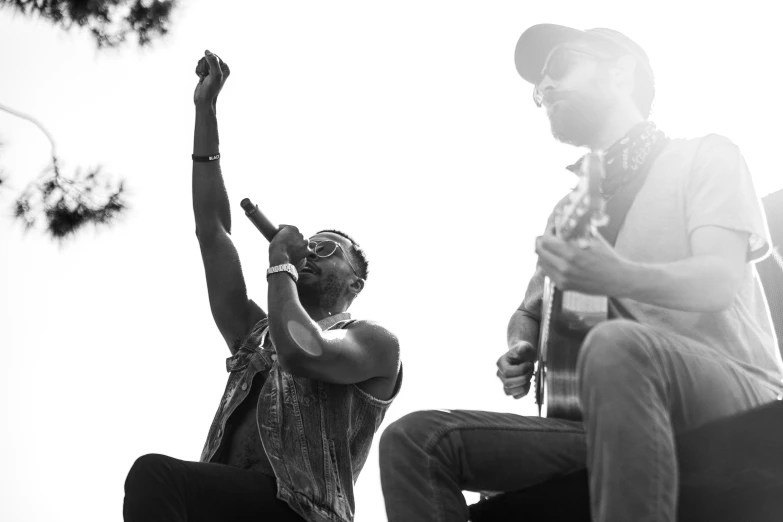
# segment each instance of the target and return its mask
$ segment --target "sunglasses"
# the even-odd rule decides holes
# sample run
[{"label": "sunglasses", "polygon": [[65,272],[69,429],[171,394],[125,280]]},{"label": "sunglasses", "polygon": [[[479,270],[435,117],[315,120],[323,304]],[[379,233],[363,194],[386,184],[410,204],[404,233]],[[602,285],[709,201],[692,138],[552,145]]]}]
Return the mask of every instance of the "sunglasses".
[{"label": "sunglasses", "polygon": [[338,249],[342,252],[345,259],[351,267],[355,274],[358,276],[358,272],[350,257],[340,244],[332,240],[310,240],[308,244],[309,249],[319,258],[327,258],[334,254]]},{"label": "sunglasses", "polygon": [[598,61],[606,62],[618,59],[618,56],[613,56],[608,54],[565,47],[561,47],[552,52],[547,59],[541,73],[541,80],[534,86],[533,95],[534,102],[539,109],[543,105],[544,95],[539,88],[541,81],[547,77],[554,81],[561,81],[575,66],[584,61],[584,55]]}]

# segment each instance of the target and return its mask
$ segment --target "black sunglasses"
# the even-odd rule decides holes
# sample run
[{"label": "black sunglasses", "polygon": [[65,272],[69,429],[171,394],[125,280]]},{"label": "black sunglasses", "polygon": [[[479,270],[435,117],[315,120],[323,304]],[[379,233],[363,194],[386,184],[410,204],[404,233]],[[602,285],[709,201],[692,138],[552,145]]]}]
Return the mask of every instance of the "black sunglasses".
[{"label": "black sunglasses", "polygon": [[534,86],[533,95],[533,100],[537,107],[541,107],[544,100],[544,95],[539,89],[539,85],[544,78],[548,77],[552,80],[557,81],[561,80],[578,64],[582,62],[584,58],[578,55],[586,56],[599,61],[613,61],[620,57],[593,51],[589,51],[566,47],[560,47],[552,52],[547,59],[541,73],[541,80]]}]

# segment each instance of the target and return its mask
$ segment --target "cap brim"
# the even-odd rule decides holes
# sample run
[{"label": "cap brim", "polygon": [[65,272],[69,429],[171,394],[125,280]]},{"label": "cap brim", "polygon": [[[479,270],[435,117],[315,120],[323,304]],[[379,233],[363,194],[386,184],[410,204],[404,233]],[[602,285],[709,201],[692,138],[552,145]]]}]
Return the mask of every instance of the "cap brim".
[{"label": "cap brim", "polygon": [[567,42],[582,38],[589,37],[589,34],[581,30],[554,24],[538,24],[527,29],[518,40],[515,51],[515,62],[518,73],[528,82],[534,84],[539,82],[546,59],[554,47]]}]

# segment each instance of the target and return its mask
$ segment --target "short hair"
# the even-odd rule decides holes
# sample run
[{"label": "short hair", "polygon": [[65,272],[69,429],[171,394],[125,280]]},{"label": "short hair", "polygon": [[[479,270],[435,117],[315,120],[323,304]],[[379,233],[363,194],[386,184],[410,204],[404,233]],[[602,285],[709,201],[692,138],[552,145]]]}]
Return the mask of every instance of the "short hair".
[{"label": "short hair", "polygon": [[355,241],[353,237],[343,231],[334,229],[325,229],[317,232],[317,234],[326,233],[332,233],[348,239],[351,243],[351,253],[358,265],[358,275],[366,281],[369,273],[369,262],[366,253],[359,244]]}]

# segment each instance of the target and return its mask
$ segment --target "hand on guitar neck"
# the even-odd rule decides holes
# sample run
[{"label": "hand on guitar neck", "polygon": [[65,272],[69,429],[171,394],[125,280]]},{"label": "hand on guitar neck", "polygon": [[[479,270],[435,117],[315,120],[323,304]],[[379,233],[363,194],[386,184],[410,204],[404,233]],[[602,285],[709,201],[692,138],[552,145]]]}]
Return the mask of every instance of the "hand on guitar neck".
[{"label": "hand on guitar neck", "polygon": [[623,297],[633,282],[631,275],[632,264],[619,256],[597,231],[597,227],[608,224],[605,203],[600,192],[600,182],[604,177],[603,158],[601,152],[592,152],[582,163],[579,184],[553,214],[553,232],[537,238],[535,250],[538,255],[538,265],[545,276],[542,303],[535,398],[541,415],[545,404],[547,416],[581,421],[581,411],[576,374],[576,367],[582,342],[590,329],[598,323],[608,318],[609,304],[606,296]]},{"label": "hand on guitar neck", "polygon": [[524,341],[519,341],[507,351],[507,353],[500,357],[497,362],[497,375],[503,384],[505,394],[517,399],[521,398],[528,394],[531,384],[536,356],[536,352],[531,343]]},{"label": "hand on guitar neck", "polygon": [[618,297],[629,286],[626,277],[628,264],[599,234],[594,234],[591,238],[573,242],[567,242],[553,235],[548,234],[537,238],[535,250],[539,257],[539,262],[544,273],[562,290],[570,290],[592,295],[604,295]]}]

